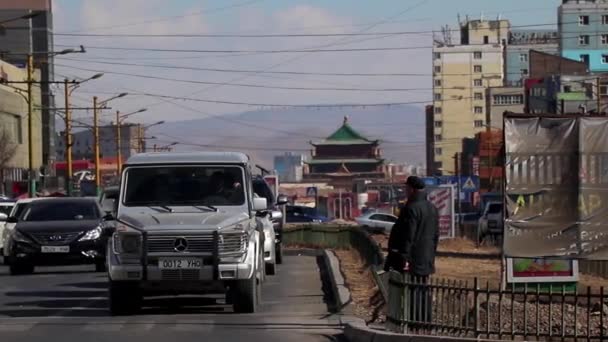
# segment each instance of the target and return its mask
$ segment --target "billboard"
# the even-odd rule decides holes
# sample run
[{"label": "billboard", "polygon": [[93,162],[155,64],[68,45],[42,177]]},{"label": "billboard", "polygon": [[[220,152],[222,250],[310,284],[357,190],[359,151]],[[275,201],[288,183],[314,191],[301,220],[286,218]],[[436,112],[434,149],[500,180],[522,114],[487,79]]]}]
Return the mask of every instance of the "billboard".
[{"label": "billboard", "polygon": [[578,259],[608,260],[608,181],[608,117],[544,117],[509,115],[505,119],[505,202],[507,206],[505,224],[504,250],[507,257],[533,258],[554,257]]},{"label": "billboard", "polygon": [[507,258],[507,281],[510,283],[543,283],[566,282],[574,282],[578,281],[578,262],[575,260],[537,258],[538,259],[522,258]]},{"label": "billboard", "polygon": [[435,205],[438,211],[439,219],[439,227],[440,239],[451,238],[455,237],[455,213],[454,209],[455,197],[455,188],[451,185],[443,185],[439,186],[435,186],[427,187],[428,200]]}]

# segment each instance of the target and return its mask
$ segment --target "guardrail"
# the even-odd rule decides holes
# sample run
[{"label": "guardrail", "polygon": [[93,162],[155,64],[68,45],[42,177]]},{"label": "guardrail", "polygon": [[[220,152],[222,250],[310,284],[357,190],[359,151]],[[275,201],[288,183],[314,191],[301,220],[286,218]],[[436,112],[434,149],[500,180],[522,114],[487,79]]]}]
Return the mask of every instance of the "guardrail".
[{"label": "guardrail", "polygon": [[432,278],[428,279],[418,278],[392,271],[389,280],[389,294],[387,322],[387,330],[400,333],[421,333],[434,335],[496,339],[514,339],[521,336],[526,340],[557,339],[608,340],[608,308],[603,286],[599,289],[599,293],[593,293],[589,287],[584,294],[566,292],[566,286],[551,286],[547,289],[536,286],[532,288],[524,287],[520,290],[512,289],[506,290],[492,289],[487,282],[482,288],[476,278],[473,283]]}]

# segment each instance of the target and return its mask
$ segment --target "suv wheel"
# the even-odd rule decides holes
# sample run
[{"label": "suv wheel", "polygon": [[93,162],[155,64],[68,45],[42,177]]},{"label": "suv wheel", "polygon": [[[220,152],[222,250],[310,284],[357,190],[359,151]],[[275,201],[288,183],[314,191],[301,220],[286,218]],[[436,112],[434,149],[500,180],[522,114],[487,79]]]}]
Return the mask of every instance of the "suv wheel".
[{"label": "suv wheel", "polygon": [[19,275],[32,274],[34,271],[34,265],[25,263],[23,262],[18,262],[14,261],[10,263],[9,270],[11,275]]},{"label": "suv wheel", "polygon": [[275,256],[276,264],[282,264],[283,261],[282,260],[283,256],[282,245],[281,243],[277,243],[275,249]]},{"label": "suv wheel", "polygon": [[95,262],[95,271],[98,272],[102,272],[102,273],[107,271],[106,265],[105,263],[105,259],[100,259]]},{"label": "suv wheel", "polygon": [[234,285],[233,297],[231,299],[235,313],[255,313],[257,310],[259,296],[259,291],[258,287],[260,287],[257,278],[254,273],[250,279],[236,281]]},{"label": "suv wheel", "polygon": [[141,291],[136,285],[130,284],[122,284],[110,281],[109,290],[109,307],[111,315],[128,315],[136,313],[141,307],[143,299]]}]

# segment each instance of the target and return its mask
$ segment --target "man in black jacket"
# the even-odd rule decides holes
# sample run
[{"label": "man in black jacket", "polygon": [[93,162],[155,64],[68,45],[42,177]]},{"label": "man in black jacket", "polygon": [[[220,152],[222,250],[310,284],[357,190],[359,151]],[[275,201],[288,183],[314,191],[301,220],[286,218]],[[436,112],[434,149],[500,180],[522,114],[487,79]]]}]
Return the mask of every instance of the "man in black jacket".
[{"label": "man in black jacket", "polygon": [[439,235],[437,210],[433,204],[426,199],[425,184],[419,177],[412,176],[407,179],[406,185],[407,203],[400,211],[399,217],[392,229],[388,245],[389,253],[386,260],[385,271],[392,269],[410,275],[410,281],[421,284],[410,288],[410,303],[411,307],[410,320],[416,322],[431,322],[432,301],[431,294],[427,290],[426,286],[429,276],[435,272],[434,262]]}]

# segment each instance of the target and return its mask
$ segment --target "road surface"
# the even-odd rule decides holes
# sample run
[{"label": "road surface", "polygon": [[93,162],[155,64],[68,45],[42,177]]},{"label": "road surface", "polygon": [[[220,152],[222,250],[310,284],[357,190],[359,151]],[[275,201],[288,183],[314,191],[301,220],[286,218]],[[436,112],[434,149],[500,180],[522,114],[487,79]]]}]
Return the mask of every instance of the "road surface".
[{"label": "road surface", "polygon": [[107,310],[107,275],[100,273],[95,273],[92,266],[37,268],[35,274],[26,276],[10,276],[7,267],[0,265],[0,335],[3,341],[66,341],[127,341],[131,342],[220,341],[267,341],[298,341],[341,341],[338,317],[328,314],[328,297],[327,286],[322,283],[320,258],[309,253],[291,252],[285,258],[285,264],[279,266],[277,275],[268,277],[263,287],[263,301],[259,313],[248,315],[234,314],[221,296],[194,296],[174,298],[154,298],[146,300],[145,307],[139,315],[126,317],[110,317]]}]

